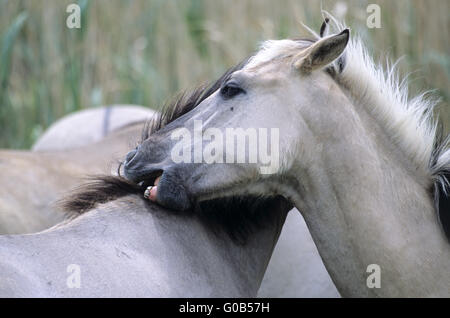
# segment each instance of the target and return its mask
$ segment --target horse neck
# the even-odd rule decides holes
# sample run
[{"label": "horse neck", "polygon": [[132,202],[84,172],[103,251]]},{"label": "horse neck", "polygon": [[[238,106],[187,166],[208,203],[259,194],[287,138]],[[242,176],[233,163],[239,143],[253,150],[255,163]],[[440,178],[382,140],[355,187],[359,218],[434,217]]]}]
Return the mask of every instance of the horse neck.
[{"label": "horse neck", "polygon": [[[171,287],[170,294],[156,294],[160,296],[179,297],[204,297],[208,296],[217,297],[255,297],[260,285],[286,216],[285,212],[276,214],[276,219],[265,228],[257,231],[249,237],[247,244],[243,245],[237,245],[225,234],[214,234],[204,224],[194,217],[175,215],[155,205],[148,205],[136,197],[130,196],[104,205],[80,218],[82,223],[74,222],[74,226],[87,229],[89,233],[93,232],[90,228],[95,225],[101,228],[107,223],[107,231],[95,231],[107,237],[98,238],[103,242],[107,241],[112,234],[114,245],[132,246],[149,255],[142,255],[151,259],[152,273],[157,272],[158,286]],[[125,228],[129,228],[124,235],[116,235]],[[183,283],[173,281],[183,279]],[[190,286],[188,291],[183,286]]]},{"label": "horse neck", "polygon": [[[330,136],[323,136],[323,124],[311,122],[311,129],[316,129],[322,133],[321,140],[328,140],[323,145],[320,159],[313,162],[301,172],[297,171],[297,182],[303,185],[294,201],[296,206],[302,213],[332,279],[343,296],[424,296],[449,294],[450,280],[448,273],[450,269],[450,251],[449,246],[439,225],[429,190],[431,186],[423,174],[412,166],[393,145],[381,126],[377,124],[363,105],[352,105],[348,99],[341,96],[334,105],[326,105],[332,109],[347,112],[343,117],[348,122],[324,131],[330,131]],[[381,288],[367,288],[368,268],[369,264],[378,264],[381,270]]]}]

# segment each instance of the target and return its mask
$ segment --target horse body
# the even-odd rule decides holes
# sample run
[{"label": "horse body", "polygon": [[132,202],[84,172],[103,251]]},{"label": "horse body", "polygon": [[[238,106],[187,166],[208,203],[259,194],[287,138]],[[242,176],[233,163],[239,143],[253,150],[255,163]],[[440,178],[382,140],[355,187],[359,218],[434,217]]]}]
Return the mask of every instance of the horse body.
[{"label": "horse body", "polygon": [[[160,207],[146,203],[138,196],[128,196],[98,207],[74,220],[37,234],[0,236],[0,297],[255,297],[286,216],[284,209],[274,210],[271,222],[250,236],[245,246],[235,244],[225,233],[214,234],[198,219],[174,214]],[[78,269],[79,281],[73,281],[71,270],[75,265]]]},{"label": "horse body", "polygon": [[37,155],[29,152],[4,150],[0,152],[0,168],[4,171],[0,175],[0,184],[6,185],[0,188],[0,234],[29,233],[39,231],[50,227],[64,219],[64,215],[50,206],[63,194],[65,190],[74,186],[78,182],[82,182],[80,177],[84,172],[82,167],[71,162],[56,157],[52,155]]},{"label": "horse body", "polygon": [[64,117],[51,125],[46,131],[35,143],[32,148],[33,151],[69,150],[74,148],[88,145],[100,141],[111,133],[123,127],[137,122],[141,122],[154,115],[154,112],[150,109],[134,105],[113,105],[104,107],[87,109]]},{"label": "horse body", "polygon": [[81,184],[88,175],[111,173],[112,169],[116,167],[124,152],[128,151],[138,140],[143,124],[139,123],[124,128],[106,137],[102,141],[73,149],[64,151],[54,151],[32,152],[4,150],[0,151],[0,168],[3,172],[0,176],[0,184],[9,185],[0,188],[0,234],[16,234],[37,232],[46,229],[63,220],[66,216],[55,207],[54,203],[69,190]]}]

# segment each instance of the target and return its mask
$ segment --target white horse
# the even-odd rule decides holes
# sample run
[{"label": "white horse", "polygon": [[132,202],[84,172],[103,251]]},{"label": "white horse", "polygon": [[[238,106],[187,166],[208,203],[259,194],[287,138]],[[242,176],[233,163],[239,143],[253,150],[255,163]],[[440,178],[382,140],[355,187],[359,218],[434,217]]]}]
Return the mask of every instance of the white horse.
[{"label": "white horse", "polygon": [[[392,69],[387,72],[374,63],[358,38],[349,41],[349,30],[345,28],[342,32],[312,41],[300,40],[269,41],[252,57],[230,73],[218,88],[197,103],[196,107],[169,124],[156,125],[146,140],[136,149],[128,154],[124,170],[130,180],[149,188],[151,200],[180,211],[190,211],[198,205],[214,199],[255,196],[268,198],[280,195],[288,199],[302,213],[327,269],[342,296],[450,296],[450,246],[444,231],[450,232],[450,214],[448,192],[450,164],[449,138],[440,143],[432,115],[433,102],[421,95],[409,101],[404,84],[400,85]],[[223,139],[229,128],[240,129],[250,139],[253,131],[260,138],[266,137],[270,131],[271,166],[259,156],[252,162],[248,153],[237,153],[246,160],[233,161],[235,153],[235,144]],[[151,186],[156,177],[160,177],[159,185]]]}]

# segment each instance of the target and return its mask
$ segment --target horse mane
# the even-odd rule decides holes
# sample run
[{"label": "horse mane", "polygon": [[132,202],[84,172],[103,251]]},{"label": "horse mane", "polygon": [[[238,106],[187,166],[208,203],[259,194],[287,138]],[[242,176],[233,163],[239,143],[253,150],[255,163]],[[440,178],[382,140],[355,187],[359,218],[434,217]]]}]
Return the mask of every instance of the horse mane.
[{"label": "horse mane", "polygon": [[430,168],[432,172],[433,180],[433,186],[432,191],[434,198],[435,209],[439,219],[447,238],[450,242],[450,148],[450,134],[445,139],[443,136],[443,130],[442,125],[439,125],[437,131],[434,147],[430,162]]},{"label": "horse mane", "polygon": [[[241,197],[236,197],[222,198],[196,203],[195,208],[189,211],[177,212],[172,212],[177,214],[181,213],[196,217],[205,224],[207,228],[216,234],[225,233],[236,243],[242,245],[246,243],[248,236],[256,230],[260,229],[272,223],[277,219],[276,215],[283,211],[288,211],[293,207],[286,199],[280,196],[267,198],[252,196],[245,196]],[[100,204],[110,202],[125,196],[134,195],[142,199],[148,205],[157,204],[143,198],[143,194],[145,187],[136,184],[122,177],[104,175],[92,176],[89,181],[75,189],[68,195],[58,202],[59,207],[68,213],[68,218],[73,219],[95,208]]]},{"label": "horse mane", "polygon": [[[430,188],[438,217],[448,239],[450,240],[450,134],[443,138],[443,127],[434,116],[433,109],[440,101],[427,91],[409,98],[407,77],[401,80],[397,67],[398,61],[394,63],[386,62],[386,67],[381,63],[375,63],[360,37],[353,35],[350,40],[343,55],[348,63],[339,64],[339,60],[331,66],[334,67],[333,78],[350,93],[350,97],[357,103],[370,106],[369,111],[390,135],[392,140],[407,156],[417,169],[429,177]],[[324,12],[332,22],[334,29],[338,32],[346,28],[345,24],[339,22],[325,10]]]},{"label": "horse mane", "polygon": [[166,125],[180,117],[195,108],[204,100],[210,96],[222,86],[229,78],[232,73],[243,68],[248,62],[250,58],[247,58],[229,69],[213,83],[200,85],[189,92],[183,92],[164,105],[161,112],[157,113],[155,118],[152,118],[148,120],[143,130],[141,138],[141,143],[145,140],[153,133],[161,129]]}]

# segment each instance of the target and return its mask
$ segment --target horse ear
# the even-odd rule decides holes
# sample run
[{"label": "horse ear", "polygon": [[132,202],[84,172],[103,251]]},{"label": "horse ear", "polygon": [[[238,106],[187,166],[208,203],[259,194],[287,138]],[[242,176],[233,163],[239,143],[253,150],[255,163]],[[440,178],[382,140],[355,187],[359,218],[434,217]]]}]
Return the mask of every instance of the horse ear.
[{"label": "horse ear", "polygon": [[343,52],[347,45],[349,38],[349,29],[346,29],[337,35],[333,35],[320,39],[308,48],[299,53],[294,59],[294,66],[302,72],[307,73],[317,69],[322,68],[337,59]]}]

